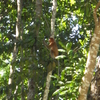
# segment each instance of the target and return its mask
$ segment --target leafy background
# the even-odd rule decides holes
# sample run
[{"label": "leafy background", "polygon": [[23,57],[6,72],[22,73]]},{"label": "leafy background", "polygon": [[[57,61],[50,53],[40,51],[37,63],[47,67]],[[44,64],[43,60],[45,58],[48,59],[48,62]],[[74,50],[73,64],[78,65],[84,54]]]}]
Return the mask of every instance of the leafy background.
[{"label": "leafy background", "polygon": [[[83,76],[84,70],[85,65],[88,52],[89,44],[94,30],[93,9],[97,3],[98,0],[57,0],[57,11],[55,29],[55,39],[57,43],[59,50],[59,61],[60,65],[58,68],[58,63],[56,60],[56,67],[53,72],[50,89],[49,93],[48,100],[54,100],[59,94],[59,100],[75,100],[78,96],[78,89],[80,85],[82,76]],[[33,77],[34,81],[35,89],[35,100],[40,100],[43,96],[44,91],[46,83],[47,68],[48,64],[53,60],[50,57],[49,51],[47,50],[43,44],[44,39],[47,43],[50,36],[50,24],[52,12],[52,4],[51,0],[44,0],[42,6],[42,11],[41,24],[39,32],[37,39],[36,38],[35,30],[36,26],[36,24],[34,24],[35,20],[35,1],[33,0],[23,0],[22,5],[23,8],[21,17],[23,29],[23,40],[19,40],[17,41],[17,45],[19,49],[16,59],[16,62],[13,63],[15,67],[14,74],[13,72],[12,78],[13,76],[13,81],[11,86],[14,92],[16,88],[16,85],[18,85],[17,96],[17,100],[18,100],[22,97],[20,96],[21,90],[22,81],[24,84],[24,97],[27,98],[28,88],[28,81],[30,77]],[[1,0],[0,5],[0,99],[5,99],[5,98],[10,86],[8,84],[9,75],[10,71],[9,67],[10,67],[12,59],[12,54],[14,46],[15,38],[16,22],[17,10],[16,12],[17,7],[16,0]],[[23,58],[21,58],[21,46],[23,49]],[[13,93],[13,97],[16,97],[15,96]],[[59,71],[59,76],[58,73],[58,69]],[[36,47],[35,49],[32,47]],[[21,71],[19,70],[24,69]]]}]

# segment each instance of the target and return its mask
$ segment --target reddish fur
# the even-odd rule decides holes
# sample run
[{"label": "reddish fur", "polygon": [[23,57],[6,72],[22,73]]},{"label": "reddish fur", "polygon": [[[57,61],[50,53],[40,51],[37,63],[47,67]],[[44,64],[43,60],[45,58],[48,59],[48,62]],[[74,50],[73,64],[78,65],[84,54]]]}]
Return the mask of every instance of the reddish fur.
[{"label": "reddish fur", "polygon": [[52,38],[50,38],[49,41],[49,46],[52,59],[53,57],[54,59],[57,55],[58,57],[58,48],[56,43],[54,39]]}]

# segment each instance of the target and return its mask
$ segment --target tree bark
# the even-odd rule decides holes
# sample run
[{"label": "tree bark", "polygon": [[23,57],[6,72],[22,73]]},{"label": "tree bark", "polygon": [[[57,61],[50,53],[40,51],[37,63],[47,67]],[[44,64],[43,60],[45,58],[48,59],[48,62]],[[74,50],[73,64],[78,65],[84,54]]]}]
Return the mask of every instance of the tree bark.
[{"label": "tree bark", "polygon": [[[8,84],[10,87],[8,91],[7,98],[7,100],[12,100],[12,88],[11,87],[13,78],[12,75],[14,71],[15,67],[13,64],[16,60],[16,58],[18,50],[17,45],[16,47],[16,42],[14,44],[14,48],[12,58],[10,69],[10,73],[9,77]],[[16,40],[19,38],[20,29],[21,15],[21,4],[20,6],[21,2],[20,0],[17,0],[17,14],[16,27]],[[16,93],[17,87],[15,91],[14,93]]]},{"label": "tree bark", "polygon": [[53,0],[52,12],[51,25],[51,37],[55,38],[54,37],[55,29],[55,25],[56,13],[57,4],[57,0]]},{"label": "tree bark", "polygon": [[51,65],[51,62],[48,66],[48,71],[46,79],[46,84],[43,97],[43,100],[48,100],[49,89],[50,87],[51,77],[53,70],[55,67],[55,63],[54,61]]},{"label": "tree bark", "polygon": [[95,70],[95,74],[91,82],[90,89],[90,91],[88,95],[87,100],[100,100],[100,56],[98,56],[97,59],[96,67]]},{"label": "tree bark", "polygon": [[[46,81],[46,86],[44,91],[43,100],[48,100],[48,97],[50,85],[51,80],[52,72],[55,66],[55,62],[54,61],[52,65],[51,63],[47,66],[50,66],[47,68],[51,68],[50,69],[47,74]],[[55,25],[56,13],[57,4],[57,0],[53,0],[52,12],[51,25],[51,37],[54,38],[55,29]]]},{"label": "tree bark", "polygon": [[[36,28],[35,33],[36,34],[35,41],[36,41],[35,44],[36,44],[39,31],[40,27],[40,23],[42,22],[40,22],[42,11],[42,0],[36,0],[36,12],[35,10],[36,14],[35,23],[36,25],[35,30]],[[27,100],[33,100],[34,99],[35,91],[35,84],[34,80],[35,76],[34,71],[33,74],[32,79],[31,77],[28,81],[29,84],[28,85],[29,90],[28,91]],[[33,47],[34,51],[34,56],[36,57],[37,46],[36,45]],[[33,36],[33,38],[34,38],[34,37]],[[33,57],[33,59],[34,59],[34,58]],[[33,63],[34,63],[34,62],[33,61]],[[30,73],[30,70],[29,71]]]},{"label": "tree bark", "polygon": [[93,36],[91,40],[90,47],[89,46],[89,51],[87,60],[86,67],[84,74],[85,74],[83,78],[82,79],[82,84],[80,88],[79,87],[79,92],[80,94],[78,100],[86,100],[87,99],[87,95],[88,89],[92,79],[93,73],[95,67],[97,54],[99,49],[100,39],[100,21],[97,17],[97,11],[100,5],[100,0],[99,0],[98,4],[97,4],[95,9],[94,10],[93,14],[94,16],[95,28]]}]

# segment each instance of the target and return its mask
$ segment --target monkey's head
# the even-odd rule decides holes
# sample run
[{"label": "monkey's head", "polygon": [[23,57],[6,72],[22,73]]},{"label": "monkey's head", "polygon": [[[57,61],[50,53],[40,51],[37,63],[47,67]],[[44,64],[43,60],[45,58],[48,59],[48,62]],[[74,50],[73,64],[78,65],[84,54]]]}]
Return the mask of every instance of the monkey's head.
[{"label": "monkey's head", "polygon": [[49,43],[55,42],[54,39],[55,38],[50,37],[49,39]]}]

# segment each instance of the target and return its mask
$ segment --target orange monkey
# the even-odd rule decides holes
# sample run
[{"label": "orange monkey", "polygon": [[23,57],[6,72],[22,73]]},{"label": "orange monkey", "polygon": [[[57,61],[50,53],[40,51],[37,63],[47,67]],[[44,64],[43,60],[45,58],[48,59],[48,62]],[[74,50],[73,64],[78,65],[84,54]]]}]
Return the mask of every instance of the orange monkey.
[{"label": "orange monkey", "polygon": [[49,40],[49,47],[50,53],[52,58],[56,58],[54,57],[58,56],[58,48],[56,43],[54,39],[50,37]]}]

